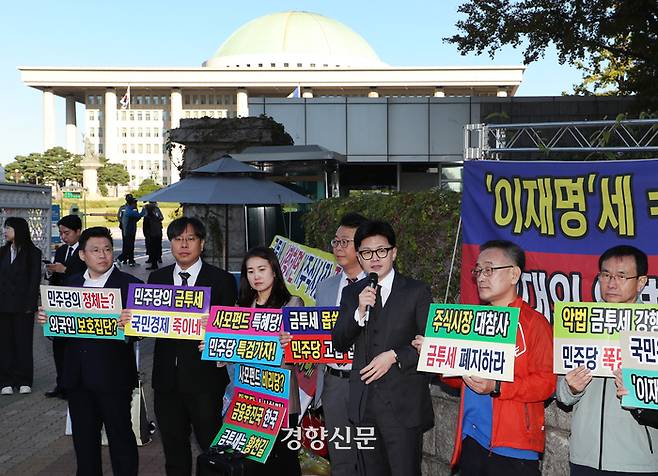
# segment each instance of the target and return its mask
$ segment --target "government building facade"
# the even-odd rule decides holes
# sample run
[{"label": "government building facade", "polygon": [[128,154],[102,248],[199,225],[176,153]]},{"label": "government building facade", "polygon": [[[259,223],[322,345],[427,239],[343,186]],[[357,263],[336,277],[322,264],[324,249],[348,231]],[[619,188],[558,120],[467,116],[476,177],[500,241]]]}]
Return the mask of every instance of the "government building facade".
[{"label": "government building facade", "polygon": [[[264,113],[283,123],[298,144],[318,144],[345,155],[349,165],[387,163],[398,177],[402,169],[439,171],[442,165],[458,166],[462,159],[459,148],[463,146],[461,131],[463,123],[473,119],[473,98],[509,97],[515,94],[522,80],[524,66],[448,67],[398,67],[385,64],[364,38],[343,24],[318,14],[293,11],[259,17],[238,28],[219,48],[215,54],[198,67],[19,67],[24,84],[43,92],[43,149],[55,146],[55,100],[65,100],[65,148],[79,154],[80,134],[92,150],[107,157],[111,162],[124,164],[131,177],[130,187],[135,188],[148,177],[166,186],[178,180],[178,172],[167,151],[167,130],[179,127],[181,119],[206,117],[217,118],[245,117]],[[419,139],[396,138],[396,125],[420,131]],[[450,125],[456,110],[459,119],[447,142],[441,130]],[[84,119],[76,117],[76,103],[84,103]],[[375,134],[371,151],[365,135]],[[314,128],[325,132],[315,136],[308,134]],[[373,130],[373,124],[380,124],[386,131]],[[400,180],[393,188],[400,189]]]}]

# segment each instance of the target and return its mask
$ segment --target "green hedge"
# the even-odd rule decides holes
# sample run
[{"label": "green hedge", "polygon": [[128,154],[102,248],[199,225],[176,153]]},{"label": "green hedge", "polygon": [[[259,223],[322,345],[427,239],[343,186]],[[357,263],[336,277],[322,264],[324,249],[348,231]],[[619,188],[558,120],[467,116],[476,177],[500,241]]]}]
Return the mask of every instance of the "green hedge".
[{"label": "green hedge", "polygon": [[[316,202],[302,218],[305,229],[307,245],[330,251],[329,241],[333,238],[341,216],[350,211],[358,212],[369,218],[385,220],[391,223],[396,233],[397,238],[398,254],[396,267],[401,273],[421,280],[431,285],[434,297],[439,303],[444,300],[450,265],[460,213],[461,195],[454,192],[439,190],[431,190],[422,192],[381,194],[377,193],[362,193],[346,197],[327,199]],[[459,292],[460,249],[458,248],[447,302],[456,302]]]}]

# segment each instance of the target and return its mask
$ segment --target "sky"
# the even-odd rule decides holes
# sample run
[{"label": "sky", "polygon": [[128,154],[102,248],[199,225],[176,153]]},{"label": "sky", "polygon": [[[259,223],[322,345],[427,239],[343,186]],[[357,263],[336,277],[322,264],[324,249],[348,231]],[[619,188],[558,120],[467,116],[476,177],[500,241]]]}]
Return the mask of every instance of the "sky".
[{"label": "sky", "polygon": [[[17,67],[25,66],[198,66],[212,55],[231,33],[251,19],[274,12],[300,10],[322,14],[344,23],[366,39],[384,62],[396,66],[522,65],[522,50],[504,49],[493,60],[487,55],[460,56],[455,45],[445,43],[442,38],[456,34],[457,8],[463,2],[455,0],[356,1],[350,0],[189,0],[184,2],[167,0],[107,0],[34,0],[29,2],[5,2],[0,20],[0,44],[5,45],[0,56],[0,112],[0,163],[7,164],[16,156],[42,151],[42,92],[23,85]],[[516,96],[559,95],[576,84],[582,74],[567,65],[559,65],[554,51],[549,51],[544,59],[528,66]],[[57,144],[64,145],[64,99],[56,98]],[[80,104],[77,113],[79,132],[84,127],[82,109]]]}]

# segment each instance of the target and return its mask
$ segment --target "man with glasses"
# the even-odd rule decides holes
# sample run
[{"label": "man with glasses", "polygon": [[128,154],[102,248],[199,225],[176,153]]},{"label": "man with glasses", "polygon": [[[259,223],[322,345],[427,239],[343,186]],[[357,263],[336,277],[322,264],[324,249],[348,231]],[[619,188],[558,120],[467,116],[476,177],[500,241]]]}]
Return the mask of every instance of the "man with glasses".
[{"label": "man with glasses", "polygon": [[349,378],[349,419],[355,426],[375,428],[374,449],[359,450],[358,464],[360,474],[369,476],[380,475],[408,476],[421,475],[422,433],[433,426],[434,420],[429,388],[429,375],[417,372],[418,354],[410,343],[415,335],[424,332],[431,298],[429,287],[423,283],[401,275],[393,267],[397,255],[396,236],[390,224],[382,221],[366,221],[359,226],[354,236],[354,244],[358,254],[358,259],[365,273],[377,273],[379,283],[372,288],[370,279],[364,279],[345,287],[342,293],[339,317],[332,332],[333,344],[338,351],[347,352],[354,344],[354,358]]},{"label": "man with glasses", "polygon": [[[587,367],[581,366],[558,379],[557,397],[560,402],[568,406],[573,406],[570,443],[570,472],[571,476],[592,475],[644,475],[651,474],[658,475],[658,430],[639,424],[634,418],[630,410],[622,407],[612,378],[593,377]],[[648,262],[646,254],[633,246],[621,245],[609,249],[600,256],[598,281],[603,302],[630,304],[640,302],[639,295],[647,282]]]},{"label": "man with glasses", "polygon": [[[520,308],[516,345],[513,382],[503,382],[472,376],[465,376],[461,378],[445,378],[445,383],[461,389],[461,400],[455,445],[451,465],[458,465],[461,476],[534,475],[540,474],[539,465],[540,454],[544,451],[544,402],[555,390],[555,377],[552,370],[553,349],[552,330],[547,320],[523,301],[517,292],[517,285],[525,265],[525,255],[522,249],[514,243],[503,240],[493,240],[483,244],[472,274],[476,282],[480,300],[487,305]],[[423,339],[419,334],[412,344],[419,350]]]},{"label": "man with glasses", "polygon": [[[138,474],[138,452],[131,419],[131,405],[132,393],[138,382],[135,357],[132,340],[69,338],[65,348],[61,384],[67,396],[72,426],[73,441],[77,462],[77,475],[102,475],[101,442],[101,426],[104,425],[109,443],[113,474],[130,476]],[[143,283],[138,279],[113,267],[113,242],[109,229],[102,227],[91,227],[81,233],[77,252],[88,268],[85,272],[71,276],[62,283],[67,286],[120,289],[123,305],[127,302],[128,287],[130,283]],[[46,324],[46,314],[40,308],[37,321],[41,324]]]},{"label": "man with glasses", "polygon": [[[154,389],[154,407],[165,454],[166,475],[190,475],[192,471],[192,455],[190,441],[191,428],[201,449],[206,452],[222,425],[222,399],[229,380],[226,368],[218,368],[215,362],[202,360],[198,347],[199,341],[180,339],[156,339],[153,364],[152,385]],[[171,251],[176,263],[150,273],[148,284],[163,284],[181,286],[206,286],[211,288],[210,305],[234,306],[237,298],[236,282],[229,272],[204,262],[201,258],[207,230],[199,219],[191,217],[181,217],[171,222],[167,229],[167,235],[171,243]]]},{"label": "man with glasses", "polygon": [[[317,306],[339,306],[343,289],[349,285],[362,279],[366,276],[361,267],[354,244],[354,237],[357,229],[366,219],[362,215],[355,213],[348,213],[341,218],[340,225],[336,231],[335,236],[331,241],[332,250],[337,262],[342,268],[342,272],[319,283],[315,295]],[[321,393],[322,405],[324,412],[326,429],[329,435],[334,435],[337,430],[344,437],[347,431],[355,432],[354,428],[347,429],[350,425],[348,417],[349,391],[349,380],[352,364],[327,364],[324,368],[324,375],[322,388],[317,390]],[[352,476],[356,473],[357,457],[355,448],[346,448],[337,437],[335,442],[329,442],[329,449],[332,476]]]}]

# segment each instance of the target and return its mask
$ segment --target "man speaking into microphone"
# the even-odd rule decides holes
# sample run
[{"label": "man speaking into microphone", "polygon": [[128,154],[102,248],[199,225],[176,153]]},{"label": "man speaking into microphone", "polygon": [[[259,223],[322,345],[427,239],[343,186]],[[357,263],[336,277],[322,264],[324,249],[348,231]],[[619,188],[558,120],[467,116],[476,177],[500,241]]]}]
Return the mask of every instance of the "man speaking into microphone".
[{"label": "man speaking into microphone", "polygon": [[433,426],[434,419],[429,390],[429,376],[416,371],[418,354],[410,344],[415,335],[424,333],[431,297],[429,287],[422,282],[402,276],[393,267],[397,254],[395,233],[389,223],[380,221],[366,221],[355,231],[354,242],[360,264],[369,277],[346,287],[342,294],[339,317],[332,332],[332,338],[335,349],[345,353],[354,344],[354,357],[349,386],[349,417],[354,426],[375,428],[375,448],[361,450],[359,457],[359,474],[366,476],[392,475],[408,476],[421,474],[422,434]]}]

